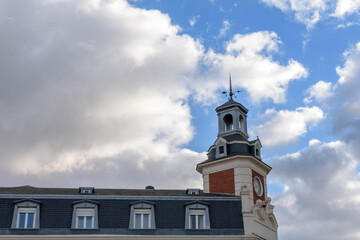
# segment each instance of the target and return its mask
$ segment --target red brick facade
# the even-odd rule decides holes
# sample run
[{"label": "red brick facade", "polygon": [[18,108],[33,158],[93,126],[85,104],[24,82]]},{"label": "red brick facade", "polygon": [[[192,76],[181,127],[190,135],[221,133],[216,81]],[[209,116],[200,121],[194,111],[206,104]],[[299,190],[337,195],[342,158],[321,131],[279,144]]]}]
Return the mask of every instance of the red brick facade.
[{"label": "red brick facade", "polygon": [[210,192],[213,193],[220,193],[235,194],[235,188],[234,173],[234,169],[227,169],[229,170],[225,170],[214,173],[209,174],[209,184]]},{"label": "red brick facade", "polygon": [[[261,201],[265,201],[265,190],[264,177],[258,173],[253,170],[252,171],[252,179],[253,191],[254,205],[258,199],[263,200]],[[263,195],[259,196],[255,193],[254,184],[254,177],[257,176],[260,180],[262,184],[263,189],[262,194]]]}]

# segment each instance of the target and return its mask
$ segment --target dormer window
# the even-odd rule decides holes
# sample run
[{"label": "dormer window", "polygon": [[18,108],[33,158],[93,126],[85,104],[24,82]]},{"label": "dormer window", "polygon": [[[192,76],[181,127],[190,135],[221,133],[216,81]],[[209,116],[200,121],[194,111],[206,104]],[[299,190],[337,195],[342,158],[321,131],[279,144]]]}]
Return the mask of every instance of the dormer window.
[{"label": "dormer window", "polygon": [[98,204],[100,203],[90,200],[81,200],[73,203],[73,211],[72,222],[71,227],[74,229],[97,229],[98,227]]},{"label": "dormer window", "polygon": [[199,195],[200,193],[200,189],[193,189],[189,188],[188,190],[187,188],[187,194],[190,195]]},{"label": "dormer window", "polygon": [[233,129],[233,118],[231,114],[228,114],[224,116],[225,130],[225,131],[229,131]]},{"label": "dormer window", "polygon": [[205,229],[205,209],[190,209],[189,212],[189,229]]},{"label": "dormer window", "polygon": [[225,157],[227,154],[227,147],[225,142],[222,141],[218,141],[220,142],[216,143],[216,156],[215,156],[216,158]]},{"label": "dormer window", "polygon": [[90,194],[94,193],[94,187],[79,187],[79,192],[82,194]]},{"label": "dormer window", "polygon": [[18,228],[35,228],[35,224],[36,208],[18,208],[17,227]]},{"label": "dormer window", "polygon": [[77,208],[76,213],[76,228],[81,229],[90,229],[94,228],[94,224],[95,208]]},{"label": "dormer window", "polygon": [[137,201],[139,202],[134,202],[130,204],[130,213],[129,228],[132,229],[155,229],[155,213],[154,209],[155,203],[150,202],[146,201]]},{"label": "dormer window", "polygon": [[151,213],[151,209],[134,209],[134,215],[133,228],[136,229],[148,229],[150,228],[151,218],[150,219]]},{"label": "dormer window", "polygon": [[191,202],[185,204],[185,229],[210,229],[210,223],[209,208],[207,203],[201,202]]},{"label": "dormer window", "polygon": [[12,228],[29,229],[40,228],[40,202],[35,200],[27,199],[26,199],[14,202],[15,206],[13,216],[12,224]]},{"label": "dormer window", "polygon": [[224,152],[224,146],[220,146],[219,149],[219,154],[223,154]]},{"label": "dormer window", "polygon": [[259,158],[261,158],[260,146],[257,144],[255,146],[255,156]]}]

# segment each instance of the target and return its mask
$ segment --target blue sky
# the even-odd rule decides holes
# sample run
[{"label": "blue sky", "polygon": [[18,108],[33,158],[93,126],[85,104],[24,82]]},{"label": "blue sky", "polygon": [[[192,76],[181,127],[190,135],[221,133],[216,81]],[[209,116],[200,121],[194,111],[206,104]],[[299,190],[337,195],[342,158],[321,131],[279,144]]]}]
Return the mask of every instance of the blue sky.
[{"label": "blue sky", "polygon": [[[298,21],[290,14],[283,13],[280,9],[266,4],[260,1],[197,1],[193,2],[185,1],[155,1],[135,1],[130,3],[134,6],[150,10],[156,9],[170,16],[172,24],[180,26],[182,34],[188,34],[193,37],[200,40],[206,49],[212,49],[219,53],[225,53],[226,42],[230,41],[234,34],[246,34],[259,31],[271,31],[276,32],[282,42],[278,53],[271,56],[273,60],[285,65],[290,58],[300,62],[308,70],[308,77],[298,79],[289,84],[286,94],[286,102],[279,104],[275,104],[270,100],[255,104],[251,102],[245,92],[239,94],[237,100],[242,103],[250,109],[249,120],[250,127],[258,124],[256,117],[269,108],[282,109],[294,109],[305,106],[314,105],[314,103],[305,105],[303,100],[306,96],[307,89],[321,80],[335,84],[339,78],[335,68],[343,64],[343,52],[356,44],[360,37],[360,32],[357,24],[344,28],[338,26],[347,22],[347,18],[343,19],[326,16],[314,25],[311,30],[307,29],[306,25]],[[221,95],[219,89],[217,97],[218,101],[209,105],[202,105],[197,102],[189,100],[193,118],[192,122],[196,129],[195,137],[186,146],[196,151],[206,151],[216,137],[217,131],[217,119],[214,110],[219,103],[226,101],[226,97]],[[331,132],[332,127],[330,121],[324,121],[313,127],[289,146],[272,149],[263,149],[265,156],[270,157],[276,155],[282,155],[305,147],[311,139],[315,138],[324,141],[330,141],[335,139]],[[233,82],[241,81],[241,76],[233,76]],[[218,80],[227,83],[227,75]],[[228,27],[224,27],[224,22],[228,22]],[[225,32],[220,36],[221,31]]]},{"label": "blue sky", "polygon": [[214,109],[228,99],[220,93],[228,88],[228,75],[231,71],[234,89],[243,91],[235,99],[249,109],[248,126],[251,140],[259,136],[263,144],[262,159],[274,168],[268,177],[269,191],[279,224],[279,239],[359,239],[360,205],[360,136],[360,0],[219,0],[187,1],[142,0],[134,1],[68,0],[12,1],[0,1],[0,181],[3,186],[26,185],[60,187],[93,186],[97,187],[142,188],[150,184],[158,188],[173,188],[202,187],[201,175],[195,171],[196,164],[206,159],[206,151],[217,138],[217,117]]}]

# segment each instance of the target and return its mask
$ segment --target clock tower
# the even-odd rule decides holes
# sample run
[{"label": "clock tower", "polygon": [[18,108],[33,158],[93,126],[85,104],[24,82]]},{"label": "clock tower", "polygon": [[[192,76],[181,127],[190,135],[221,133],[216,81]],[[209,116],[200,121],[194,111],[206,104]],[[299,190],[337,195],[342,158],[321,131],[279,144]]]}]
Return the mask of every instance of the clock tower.
[{"label": "clock tower", "polygon": [[259,138],[249,141],[249,137],[247,131],[247,116],[248,110],[241,104],[233,100],[233,94],[230,77],[230,88],[228,92],[229,98],[227,102],[216,108],[218,119],[218,135],[216,141],[209,149],[207,154],[208,158],[197,165],[197,171],[202,174],[204,192],[213,193],[231,194],[241,196],[245,235],[270,240],[277,239],[277,222],[273,212],[274,206],[270,204],[271,199],[267,194],[267,175],[271,171],[271,167],[261,160],[261,150],[262,146]]}]

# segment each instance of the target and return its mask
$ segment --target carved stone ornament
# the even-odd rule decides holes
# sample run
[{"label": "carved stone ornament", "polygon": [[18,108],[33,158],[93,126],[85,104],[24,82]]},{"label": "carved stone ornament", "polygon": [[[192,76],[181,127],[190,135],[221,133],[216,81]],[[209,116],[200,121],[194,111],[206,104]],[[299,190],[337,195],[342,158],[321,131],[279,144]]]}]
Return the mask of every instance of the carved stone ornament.
[{"label": "carved stone ornament", "polygon": [[273,210],[274,206],[270,204],[271,200],[270,196],[265,199],[265,201],[260,200],[260,199],[256,201],[256,203],[254,207],[254,214],[255,218],[269,226],[274,227],[272,228],[277,228],[277,223],[275,218],[273,214]]},{"label": "carved stone ornament", "polygon": [[241,187],[241,191],[249,191],[249,189],[247,185],[245,184],[244,183]]}]

